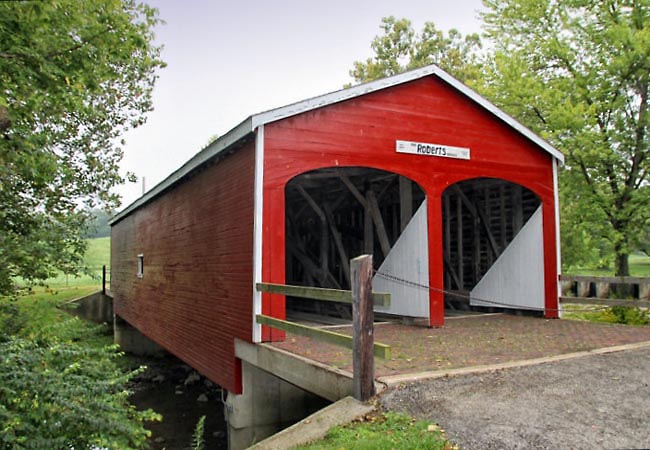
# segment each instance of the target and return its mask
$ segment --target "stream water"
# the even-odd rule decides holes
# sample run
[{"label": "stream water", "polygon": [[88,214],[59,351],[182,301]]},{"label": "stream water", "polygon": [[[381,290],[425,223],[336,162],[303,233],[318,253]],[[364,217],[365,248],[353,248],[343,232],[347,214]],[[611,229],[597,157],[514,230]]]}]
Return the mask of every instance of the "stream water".
[{"label": "stream water", "polygon": [[142,365],[147,366],[147,370],[133,381],[131,388],[133,392],[131,402],[139,409],[150,408],[163,416],[162,422],[150,424],[146,427],[152,431],[151,446],[152,450],[181,450],[190,449],[196,424],[201,416],[206,416],[204,436],[205,449],[227,450],[227,438],[220,387],[211,382],[173,356],[169,355],[161,358],[139,358],[131,357],[135,366]]}]

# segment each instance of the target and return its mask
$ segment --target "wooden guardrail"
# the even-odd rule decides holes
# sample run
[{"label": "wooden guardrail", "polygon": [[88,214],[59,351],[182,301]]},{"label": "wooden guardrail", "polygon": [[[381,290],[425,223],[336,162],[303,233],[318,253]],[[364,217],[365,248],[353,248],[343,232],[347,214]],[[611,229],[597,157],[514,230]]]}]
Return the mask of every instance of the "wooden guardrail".
[{"label": "wooden guardrail", "polygon": [[569,275],[560,275],[561,289],[560,302],[565,303],[616,306],[627,306],[650,307],[650,278],[640,277],[608,277]]},{"label": "wooden guardrail", "polygon": [[[286,332],[306,337],[351,349],[353,349],[353,337],[348,335],[309,326],[264,315],[257,315],[256,318],[257,323],[269,326],[286,331]],[[373,351],[374,356],[384,359],[391,359],[391,347],[387,345],[374,342]]]},{"label": "wooden guardrail", "polygon": [[350,260],[351,281],[352,287],[350,291],[266,283],[259,283],[255,286],[258,291],[320,300],[351,303],[353,316],[353,335],[349,336],[342,334],[262,315],[256,315],[256,322],[268,326],[321,341],[353,349],[353,379],[354,395],[357,399],[365,401],[374,395],[374,356],[386,359],[391,358],[391,346],[374,342],[374,314],[373,305],[390,306],[390,294],[372,292],[372,272],[373,268],[371,255],[364,255]]},{"label": "wooden guardrail", "polygon": [[[351,304],[353,302],[351,290],[340,290],[336,289],[301,286],[284,285],[269,283],[256,283],[257,291],[262,292],[273,293],[296,297]],[[371,293],[373,302],[375,306],[380,306],[385,307],[390,306],[390,293]]]}]

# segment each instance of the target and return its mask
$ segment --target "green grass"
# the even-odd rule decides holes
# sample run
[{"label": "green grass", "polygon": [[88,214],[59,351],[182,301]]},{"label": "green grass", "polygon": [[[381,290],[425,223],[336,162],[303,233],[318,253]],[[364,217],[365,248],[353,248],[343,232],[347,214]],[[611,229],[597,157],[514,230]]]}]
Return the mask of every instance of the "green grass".
[{"label": "green grass", "polygon": [[[650,277],[650,256],[640,253],[635,253],[629,256],[630,276],[639,277]],[[578,269],[573,269],[567,272],[567,274],[574,275],[608,276],[614,276],[614,269],[586,269],[576,268]]]},{"label": "green grass", "polygon": [[596,305],[583,305],[571,304],[566,306],[566,310],[562,315],[563,319],[605,323],[622,324],[642,326],[650,325],[650,311],[643,308],[622,306],[612,307],[604,307]]},{"label": "green grass", "polygon": [[35,286],[13,301],[0,298],[0,304],[8,304],[17,308],[20,313],[18,320],[24,321],[23,334],[31,334],[38,330],[71,318],[69,314],[58,307],[70,301],[84,296],[101,289],[101,268],[103,264],[108,264],[110,256],[110,238],[88,239],[88,248],[84,260],[84,265],[93,269],[92,275],[86,274],[77,277],[61,275],[44,281],[45,286]]},{"label": "green grass", "polygon": [[349,450],[390,450],[395,449],[430,450],[434,449],[449,450],[457,448],[446,439],[443,431],[437,426],[424,421],[419,421],[403,414],[392,412],[386,412],[349,425],[332,428],[324,439],[312,443],[304,446],[294,447],[294,450],[338,450],[342,449]]},{"label": "green grass", "polygon": [[96,286],[73,286],[75,287],[62,288],[54,290],[43,288],[36,288],[30,293],[20,296],[15,302],[15,304],[23,315],[26,321],[24,332],[28,334],[71,318],[70,314],[59,308],[63,304],[75,299],[85,296],[98,290]]},{"label": "green grass", "polygon": [[102,278],[102,266],[105,265],[110,269],[110,237],[101,237],[103,238],[88,239],[88,247],[83,261],[84,267],[88,269],[86,273],[82,273],[76,276],[61,274],[55,277],[47,279],[44,283],[47,288],[52,289],[91,286],[100,287]]},{"label": "green grass", "polygon": [[650,277],[650,257],[644,254],[638,253],[630,255],[629,261],[630,267],[630,271],[632,276],[643,277]]}]

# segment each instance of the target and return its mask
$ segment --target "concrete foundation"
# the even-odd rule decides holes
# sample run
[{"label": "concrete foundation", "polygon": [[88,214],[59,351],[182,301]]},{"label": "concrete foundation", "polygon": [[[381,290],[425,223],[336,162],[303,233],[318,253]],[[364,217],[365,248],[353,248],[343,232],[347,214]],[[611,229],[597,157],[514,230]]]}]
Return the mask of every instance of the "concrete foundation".
[{"label": "concrete foundation", "polygon": [[134,327],[117,315],[113,315],[114,342],[120,346],[120,350],[129,353],[140,356],[163,356],[166,352],[163,348],[147,337]]},{"label": "concrete foundation", "polygon": [[330,403],[326,400],[299,388],[242,360],[242,371],[243,391],[241,395],[228,394],[224,411],[228,427],[229,450],[238,450],[247,448],[254,444],[299,421]]},{"label": "concrete foundation", "polygon": [[72,314],[87,320],[97,323],[112,323],[113,319],[113,313],[112,298],[100,291],[72,301],[64,305],[65,309]]}]

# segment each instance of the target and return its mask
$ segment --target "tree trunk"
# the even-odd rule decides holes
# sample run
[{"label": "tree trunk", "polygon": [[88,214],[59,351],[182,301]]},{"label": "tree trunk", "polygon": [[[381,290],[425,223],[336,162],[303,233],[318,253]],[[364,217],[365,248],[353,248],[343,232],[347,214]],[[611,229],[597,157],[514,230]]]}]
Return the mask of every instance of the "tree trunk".
[{"label": "tree trunk", "polygon": [[3,133],[11,127],[11,121],[9,117],[8,111],[4,106],[0,105],[0,133]]},{"label": "tree trunk", "polygon": [[624,246],[621,244],[615,244],[616,261],[615,276],[630,276],[629,267],[629,252],[626,250],[624,250]]},{"label": "tree trunk", "polygon": [[[616,261],[615,276],[629,276],[629,251],[627,251],[627,246],[622,242],[618,242],[614,245]],[[614,290],[614,294],[616,298],[627,298],[631,294],[629,285],[619,284]]]}]

